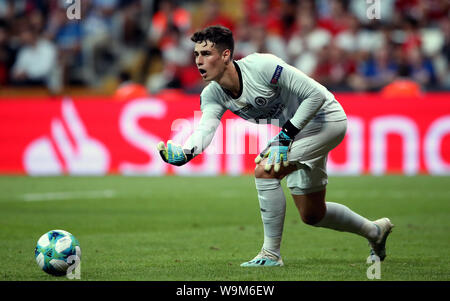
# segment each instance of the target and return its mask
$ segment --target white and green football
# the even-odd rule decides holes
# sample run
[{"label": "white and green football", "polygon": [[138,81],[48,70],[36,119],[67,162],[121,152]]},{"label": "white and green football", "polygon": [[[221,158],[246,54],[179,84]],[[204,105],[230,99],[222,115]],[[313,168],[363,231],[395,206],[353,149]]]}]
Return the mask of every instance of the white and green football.
[{"label": "white and green football", "polygon": [[79,264],[81,259],[81,249],[78,240],[69,232],[62,230],[51,230],[40,237],[35,248],[35,258],[39,267],[47,273],[56,276],[62,276],[67,274],[69,267],[75,264]]}]

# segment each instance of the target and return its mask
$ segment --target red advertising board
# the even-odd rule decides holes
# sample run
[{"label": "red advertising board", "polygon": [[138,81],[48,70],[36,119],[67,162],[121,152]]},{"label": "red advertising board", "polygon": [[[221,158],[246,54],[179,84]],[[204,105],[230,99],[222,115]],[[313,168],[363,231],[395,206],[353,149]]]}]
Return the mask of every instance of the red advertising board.
[{"label": "red advertising board", "polygon": [[[156,143],[170,139],[182,143],[192,131],[199,119],[199,96],[174,93],[166,94],[122,102],[113,101],[109,98],[5,99],[0,100],[0,173],[8,174],[53,175],[57,174],[98,175],[113,173],[132,175],[162,175],[172,173],[186,175],[206,175],[251,173],[254,168],[254,158],[271,136],[277,133],[278,128],[251,124],[228,112],[224,116],[211,146],[205,152],[183,167],[172,167],[162,162],[156,150]],[[441,93],[403,99],[383,98],[376,94],[337,94],[336,97],[345,109],[349,119],[347,135],[342,143],[329,154],[328,167],[330,174],[375,174],[398,173],[411,175],[420,173],[450,175],[450,93]]]}]

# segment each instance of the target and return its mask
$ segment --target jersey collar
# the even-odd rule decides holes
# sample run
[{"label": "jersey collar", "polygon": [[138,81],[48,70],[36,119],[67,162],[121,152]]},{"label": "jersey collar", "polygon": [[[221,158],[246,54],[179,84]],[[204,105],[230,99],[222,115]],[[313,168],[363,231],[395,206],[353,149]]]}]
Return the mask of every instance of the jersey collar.
[{"label": "jersey collar", "polygon": [[240,87],[238,95],[235,98],[233,95],[229,90],[222,87],[221,87],[224,92],[232,98],[235,99],[237,99],[241,97],[243,90],[243,83],[241,71],[239,65],[235,62],[237,61],[233,61],[233,63],[237,71],[239,79],[239,83]]}]

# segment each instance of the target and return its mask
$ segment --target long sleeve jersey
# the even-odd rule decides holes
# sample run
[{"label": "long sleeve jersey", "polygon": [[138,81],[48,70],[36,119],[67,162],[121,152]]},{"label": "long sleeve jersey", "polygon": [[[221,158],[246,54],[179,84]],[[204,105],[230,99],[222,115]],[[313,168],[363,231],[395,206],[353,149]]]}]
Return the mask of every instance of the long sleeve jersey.
[{"label": "long sleeve jersey", "polygon": [[211,141],[224,113],[228,110],[246,120],[256,123],[272,124],[280,127],[288,120],[301,131],[310,121],[319,122],[341,121],[346,119],[346,115],[343,109],[332,94],[325,87],[295,68],[274,55],[268,54],[255,53],[237,61],[233,61],[239,77],[240,89],[238,96],[234,98],[231,93],[213,81],[206,86],[200,95],[202,116],[197,128],[184,144],[184,149],[193,150],[196,155],[204,151]]}]

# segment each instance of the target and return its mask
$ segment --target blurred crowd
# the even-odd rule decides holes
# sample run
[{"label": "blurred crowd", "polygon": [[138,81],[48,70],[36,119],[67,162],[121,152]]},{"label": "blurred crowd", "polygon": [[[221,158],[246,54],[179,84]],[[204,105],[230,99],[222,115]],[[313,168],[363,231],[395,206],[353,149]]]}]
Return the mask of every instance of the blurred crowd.
[{"label": "blurred crowd", "polygon": [[193,32],[209,25],[220,24],[231,29],[235,36],[235,60],[254,52],[268,52],[273,53],[317,80],[333,91],[378,91],[396,79],[408,79],[414,81],[425,91],[450,90],[450,1],[446,0],[214,0],[193,0],[189,1],[159,0],[0,0],[0,86],[44,86],[54,93],[58,93],[68,86],[79,86],[110,90],[125,82],[143,83],[153,94],[170,87],[194,93],[200,92],[204,85],[194,64],[192,43],[189,38]]}]

